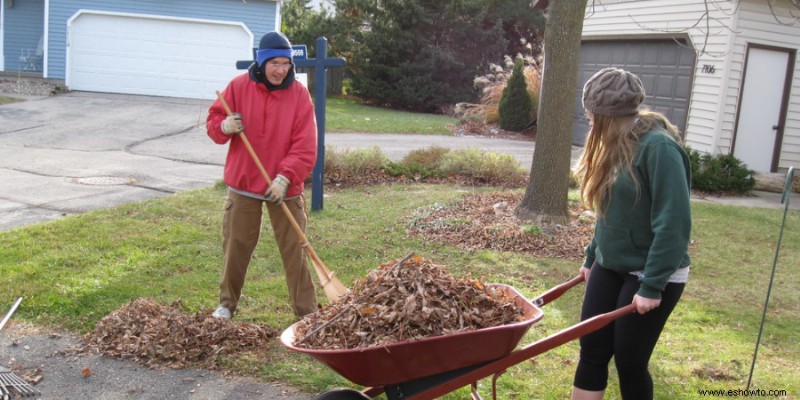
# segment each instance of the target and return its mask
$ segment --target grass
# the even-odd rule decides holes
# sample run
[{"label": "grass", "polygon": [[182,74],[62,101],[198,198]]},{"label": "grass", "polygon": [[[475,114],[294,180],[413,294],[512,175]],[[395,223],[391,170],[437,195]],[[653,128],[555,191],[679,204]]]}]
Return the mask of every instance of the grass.
[{"label": "grass", "polygon": [[15,98],[8,97],[0,95],[0,105],[18,102],[23,100]]},{"label": "grass", "polygon": [[[210,187],[107,210],[100,210],[0,233],[2,248],[0,285],[5,291],[0,306],[7,310],[18,295],[26,298],[13,319],[80,333],[89,332],[102,317],[137,297],[151,297],[165,305],[180,299],[188,311],[208,310],[216,305],[221,260],[220,207],[226,193],[219,187]],[[782,210],[751,209],[694,202],[693,269],[684,297],[667,325],[651,363],[657,399],[698,398],[697,390],[745,388],[773,262]],[[449,266],[452,273],[485,277],[485,281],[508,283],[530,298],[575,275],[579,266],[573,262],[497,251],[470,252],[404,235],[405,219],[417,209],[434,203],[447,204],[477,189],[446,185],[393,185],[326,191],[326,209],[311,214],[308,238],[321,258],[347,286],[384,262],[413,252]],[[800,213],[792,211],[787,220],[768,313],[752,387],[787,391],[789,397],[800,396],[800,270]],[[238,320],[261,322],[282,330],[295,321],[289,306],[280,262],[270,232],[265,232],[250,269]],[[228,370],[259,376],[263,381],[279,381],[315,394],[339,385],[359,388],[310,357],[283,349],[276,341],[269,349],[224,360]],[[569,343],[512,367],[498,381],[498,397],[508,399],[562,399],[568,397],[578,351],[577,343]],[[582,292],[576,288],[544,308],[545,318],[534,326],[522,341],[525,345],[577,322]],[[607,399],[620,398],[613,371]],[[486,378],[479,386],[483,396],[490,396],[492,382]],[[443,397],[456,400],[469,396],[465,388]]]},{"label": "grass", "polygon": [[327,98],[326,103],[326,132],[356,132],[416,134],[450,135],[453,133],[446,127],[450,125],[457,125],[457,119],[441,115],[414,113],[368,106],[349,99],[341,98]]}]

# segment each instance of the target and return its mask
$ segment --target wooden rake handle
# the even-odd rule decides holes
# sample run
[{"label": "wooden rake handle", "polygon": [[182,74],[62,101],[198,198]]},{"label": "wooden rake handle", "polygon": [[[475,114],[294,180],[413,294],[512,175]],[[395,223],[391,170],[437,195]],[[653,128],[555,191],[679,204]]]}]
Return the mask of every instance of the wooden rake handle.
[{"label": "wooden rake handle", "polygon": [[[318,274],[322,284],[326,291],[326,295],[331,302],[337,301],[339,297],[346,294],[343,286],[338,280],[317,255],[300,226],[287,206],[285,202],[281,202],[281,207],[286,216],[300,239],[301,244],[311,258],[313,263],[322,270],[322,274]],[[266,181],[268,186],[272,185],[272,181],[254,149],[243,131],[238,134],[254,162]],[[217,90],[216,94],[227,115],[231,115],[233,113],[219,90]],[[334,287],[335,293],[329,293],[329,287]]]}]

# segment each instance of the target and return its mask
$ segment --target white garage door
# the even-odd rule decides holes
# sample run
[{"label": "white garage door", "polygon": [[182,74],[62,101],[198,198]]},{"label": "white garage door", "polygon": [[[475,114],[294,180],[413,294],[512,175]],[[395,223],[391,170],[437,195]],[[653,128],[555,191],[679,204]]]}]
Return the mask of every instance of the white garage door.
[{"label": "white garage door", "polygon": [[115,14],[81,11],[70,20],[68,28],[68,41],[66,85],[72,90],[208,99],[215,98],[215,90],[222,90],[230,79],[240,73],[235,66],[237,60],[252,59],[253,35],[244,25],[237,23],[203,20],[180,19],[158,16],[127,14]]}]

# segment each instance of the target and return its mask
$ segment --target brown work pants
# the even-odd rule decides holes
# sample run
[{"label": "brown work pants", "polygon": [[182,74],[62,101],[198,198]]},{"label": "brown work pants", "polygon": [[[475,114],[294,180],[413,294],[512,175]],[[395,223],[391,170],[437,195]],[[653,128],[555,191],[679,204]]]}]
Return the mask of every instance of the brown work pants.
[{"label": "brown work pants", "polygon": [[[281,255],[293,311],[297,316],[301,317],[317,310],[317,302],[315,290],[306,261],[306,255],[300,238],[280,205],[228,191],[228,195],[224,205],[223,228],[223,259],[224,265],[220,287],[220,304],[233,312],[235,311],[243,288],[247,270],[261,233],[263,205],[266,204],[276,243]],[[300,196],[285,201],[287,206],[300,228],[305,232],[307,220],[304,197]]]}]

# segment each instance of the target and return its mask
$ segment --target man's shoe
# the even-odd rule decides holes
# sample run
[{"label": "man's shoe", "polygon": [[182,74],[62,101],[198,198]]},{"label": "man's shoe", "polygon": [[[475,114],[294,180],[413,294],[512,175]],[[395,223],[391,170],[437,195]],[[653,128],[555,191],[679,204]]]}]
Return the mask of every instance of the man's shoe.
[{"label": "man's shoe", "polygon": [[217,309],[212,313],[212,317],[220,319],[224,319],[229,320],[231,317],[231,311],[227,308],[221,305],[217,307]]}]

